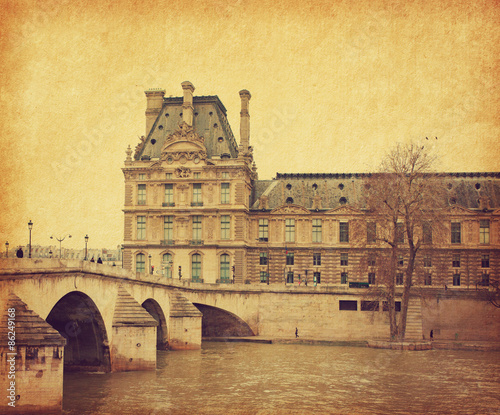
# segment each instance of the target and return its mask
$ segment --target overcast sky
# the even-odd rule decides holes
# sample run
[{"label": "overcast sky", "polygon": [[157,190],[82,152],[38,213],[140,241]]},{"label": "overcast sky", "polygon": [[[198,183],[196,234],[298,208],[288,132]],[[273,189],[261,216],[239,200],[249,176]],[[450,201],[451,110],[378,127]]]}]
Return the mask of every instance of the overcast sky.
[{"label": "overcast sky", "polygon": [[495,0],[487,1],[302,1],[256,0],[150,1],[0,0],[1,17],[1,95],[2,213],[0,223],[0,249],[8,239],[11,248],[28,242],[28,220],[34,221],[33,244],[50,245],[50,236],[74,235],[64,246],[83,249],[85,233],[90,236],[89,248],[115,248],[123,240],[123,217],[124,183],[122,169],[128,144],[134,148],[145,131],[145,88],[164,87],[167,96],[182,96],[181,81],[192,81],[196,95],[218,95],[225,106],[234,135],[239,142],[240,89],[250,90],[251,138],[260,179],[270,179],[278,172],[364,172],[376,169],[385,152],[398,141],[421,140],[440,156],[440,171],[499,171],[499,35],[500,7]]}]

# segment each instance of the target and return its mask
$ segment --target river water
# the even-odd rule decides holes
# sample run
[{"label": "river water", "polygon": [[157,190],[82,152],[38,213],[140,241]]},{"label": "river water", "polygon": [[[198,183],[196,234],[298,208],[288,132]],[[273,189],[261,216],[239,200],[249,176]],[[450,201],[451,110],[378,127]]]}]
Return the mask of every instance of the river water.
[{"label": "river water", "polygon": [[201,350],[178,352],[158,351],[157,371],[102,374],[67,373],[64,378],[64,414],[174,414],[276,414],[280,415],[307,414],[500,414],[500,352],[484,352],[440,350],[420,351],[396,351],[365,348],[286,344],[227,343],[204,342]]}]

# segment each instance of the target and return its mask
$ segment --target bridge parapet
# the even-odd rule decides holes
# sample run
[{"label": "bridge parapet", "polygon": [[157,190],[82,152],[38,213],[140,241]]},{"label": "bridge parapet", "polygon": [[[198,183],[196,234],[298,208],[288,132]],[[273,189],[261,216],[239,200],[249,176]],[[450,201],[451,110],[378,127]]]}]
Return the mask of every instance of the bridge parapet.
[{"label": "bridge parapet", "polygon": [[2,258],[0,261],[0,275],[16,275],[37,273],[44,272],[49,273],[66,272],[83,272],[100,274],[131,279],[137,279],[136,274],[124,269],[120,267],[106,265],[79,260],[63,260],[55,258]]}]

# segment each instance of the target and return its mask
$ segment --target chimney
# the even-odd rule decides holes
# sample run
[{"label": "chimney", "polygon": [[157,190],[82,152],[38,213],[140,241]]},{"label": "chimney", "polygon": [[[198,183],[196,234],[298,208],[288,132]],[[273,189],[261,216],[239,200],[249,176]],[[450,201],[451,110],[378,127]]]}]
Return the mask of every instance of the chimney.
[{"label": "chimney", "polygon": [[193,126],[193,93],[195,88],[191,82],[186,81],[181,84],[184,92],[182,109],[183,113],[183,121],[190,126]]},{"label": "chimney", "polygon": [[252,96],[248,90],[242,90],[239,92],[241,100],[240,125],[240,151],[245,151],[249,149],[250,129],[249,101]]},{"label": "chimney", "polygon": [[155,121],[161,110],[163,103],[163,98],[165,94],[165,90],[158,88],[151,88],[151,89],[144,91],[147,98],[147,108],[145,113],[146,117],[146,137],[147,137]]}]

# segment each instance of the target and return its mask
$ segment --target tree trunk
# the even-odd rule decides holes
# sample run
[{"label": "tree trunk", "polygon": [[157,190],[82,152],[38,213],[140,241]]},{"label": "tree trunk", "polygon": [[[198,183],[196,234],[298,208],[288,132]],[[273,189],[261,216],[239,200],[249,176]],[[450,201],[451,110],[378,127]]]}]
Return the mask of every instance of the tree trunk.
[{"label": "tree trunk", "polygon": [[388,293],[387,297],[388,303],[388,307],[390,326],[390,340],[392,341],[396,339],[398,335],[398,327],[396,318],[395,305],[395,275],[397,256],[397,246],[392,246],[391,259],[388,282]]},{"label": "tree trunk", "polygon": [[408,264],[406,269],[403,288],[403,292],[401,304],[400,319],[398,327],[398,339],[403,342],[406,332],[406,328],[408,308],[412,283],[412,278],[414,267],[416,252],[414,246],[410,242],[410,248]]}]

